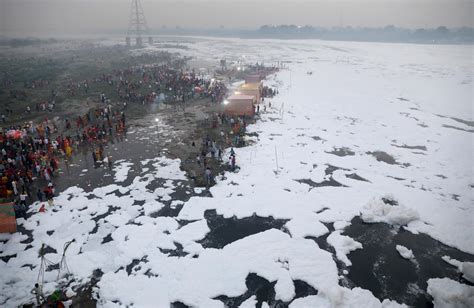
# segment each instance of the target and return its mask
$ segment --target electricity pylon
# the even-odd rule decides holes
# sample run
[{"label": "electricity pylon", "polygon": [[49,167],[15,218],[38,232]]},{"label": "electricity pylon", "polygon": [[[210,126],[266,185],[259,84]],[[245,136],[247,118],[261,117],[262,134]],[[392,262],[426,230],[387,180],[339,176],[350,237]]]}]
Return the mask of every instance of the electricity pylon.
[{"label": "electricity pylon", "polygon": [[[149,29],[147,25],[146,19],[141,5],[140,0],[132,0],[130,14],[129,25],[126,40],[127,46],[131,46],[131,38],[135,38],[136,46],[141,47],[143,46],[143,36],[149,35]],[[148,38],[149,44],[153,44],[152,37],[149,36]]]}]

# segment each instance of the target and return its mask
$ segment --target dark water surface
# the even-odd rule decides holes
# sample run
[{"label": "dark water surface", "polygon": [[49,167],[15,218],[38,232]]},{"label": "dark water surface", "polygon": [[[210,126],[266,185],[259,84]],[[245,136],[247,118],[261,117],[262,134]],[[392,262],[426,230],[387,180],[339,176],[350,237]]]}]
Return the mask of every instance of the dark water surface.
[{"label": "dark water surface", "polygon": [[[474,261],[474,256],[445,245],[425,234],[414,234],[401,228],[399,229],[383,223],[366,224],[357,216],[343,233],[362,243],[363,249],[352,251],[348,256],[352,263],[347,279],[355,285],[369,290],[381,300],[386,298],[417,307],[432,307],[431,298],[426,292],[428,279],[445,277],[466,283],[454,267],[443,261],[440,257],[447,256],[462,261]],[[414,260],[407,260],[401,257],[395,247],[397,245],[402,245],[413,251]]]}]

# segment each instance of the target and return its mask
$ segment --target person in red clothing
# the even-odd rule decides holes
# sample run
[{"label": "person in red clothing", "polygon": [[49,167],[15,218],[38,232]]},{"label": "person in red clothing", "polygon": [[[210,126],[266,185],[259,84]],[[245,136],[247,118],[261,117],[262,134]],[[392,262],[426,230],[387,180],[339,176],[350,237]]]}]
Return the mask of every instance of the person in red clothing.
[{"label": "person in red clothing", "polygon": [[49,205],[50,206],[54,205],[53,204],[54,192],[54,186],[53,188],[52,183],[50,183],[49,182],[48,187],[45,188],[44,193],[46,198]]}]

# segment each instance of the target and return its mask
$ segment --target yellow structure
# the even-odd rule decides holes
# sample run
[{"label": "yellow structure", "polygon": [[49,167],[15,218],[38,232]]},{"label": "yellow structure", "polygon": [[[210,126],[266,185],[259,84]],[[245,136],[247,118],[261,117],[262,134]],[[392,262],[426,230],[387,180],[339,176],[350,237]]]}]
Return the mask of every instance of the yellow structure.
[{"label": "yellow structure", "polygon": [[261,98],[262,85],[261,82],[257,82],[259,83],[247,83],[242,85],[235,91],[235,95],[248,95],[255,96],[256,102],[260,104]]},{"label": "yellow structure", "polygon": [[264,76],[258,75],[259,74],[255,74],[253,75],[249,75],[245,77],[245,83],[259,83],[263,78],[264,80]]},{"label": "yellow structure", "polygon": [[227,98],[224,102],[224,111],[226,115],[231,116],[247,116],[252,117],[255,113],[255,96],[251,95],[246,95],[240,94],[238,95],[233,95]]}]

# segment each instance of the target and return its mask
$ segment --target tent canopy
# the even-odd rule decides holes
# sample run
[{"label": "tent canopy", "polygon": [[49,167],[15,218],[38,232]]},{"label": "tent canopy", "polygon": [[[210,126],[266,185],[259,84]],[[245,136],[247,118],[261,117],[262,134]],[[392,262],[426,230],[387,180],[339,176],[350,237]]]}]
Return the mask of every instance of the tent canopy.
[{"label": "tent canopy", "polygon": [[230,96],[226,99],[230,102],[230,101],[239,100],[252,100],[256,97],[252,95],[239,94],[235,94],[235,95]]},{"label": "tent canopy", "polygon": [[261,85],[260,81],[259,83],[247,83],[240,86],[240,89],[245,90],[260,90],[261,86]]},{"label": "tent canopy", "polygon": [[13,203],[3,203],[1,204],[0,205],[0,233],[12,233],[16,232],[16,221],[15,212],[13,207]]}]

